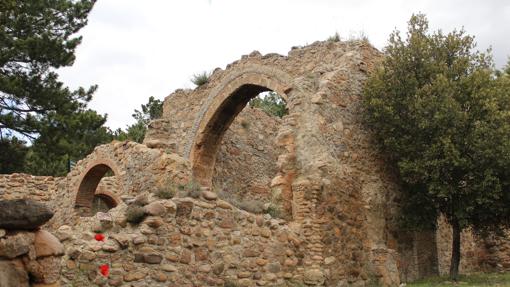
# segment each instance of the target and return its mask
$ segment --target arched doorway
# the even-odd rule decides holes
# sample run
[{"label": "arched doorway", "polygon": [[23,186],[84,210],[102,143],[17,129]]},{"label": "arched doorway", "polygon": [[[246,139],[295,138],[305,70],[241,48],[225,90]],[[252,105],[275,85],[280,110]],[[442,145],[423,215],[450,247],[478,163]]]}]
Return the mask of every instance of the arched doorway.
[{"label": "arched doorway", "polygon": [[197,129],[190,153],[190,159],[192,163],[193,176],[203,185],[207,186],[211,186],[213,173],[219,145],[221,144],[224,135],[236,117],[245,107],[251,99],[264,92],[272,91],[277,93],[286,101],[288,97],[288,93],[291,89],[289,84],[276,76],[265,73],[244,73],[223,84],[223,88],[212,92],[208,99],[209,103],[205,102],[203,113],[198,118],[196,123]]},{"label": "arched doorway", "polygon": [[[283,104],[284,111],[292,106],[286,106],[293,94],[291,78],[286,74],[275,69],[252,68],[248,71],[236,72],[236,74],[226,76],[224,81],[211,90],[203,104],[194,124],[192,132],[194,139],[191,143],[189,156],[192,164],[193,177],[202,185],[209,187],[218,193],[219,197],[242,209],[256,213],[270,213],[275,216],[288,218],[292,216],[291,204],[292,194],[290,187],[286,188],[283,196],[281,187],[274,188],[274,179],[281,176],[281,171],[278,162],[280,156],[288,152],[286,148],[276,142],[281,126],[282,132],[288,128],[285,118],[278,118],[278,125],[269,137],[267,133],[259,133],[264,126],[259,124],[264,120],[252,114],[248,125],[257,127],[253,129],[241,127],[244,123],[238,120],[248,114],[245,110],[258,109],[253,105],[247,106],[251,100],[264,93],[278,98],[275,104]],[[249,138],[254,139],[255,145],[247,148],[242,141],[229,141],[228,134],[238,136],[243,133],[251,133],[243,139]],[[259,145],[261,138],[257,139],[259,135],[266,140],[266,145]],[[231,157],[227,154],[227,159],[217,156],[226,154],[225,150],[230,153]],[[230,127],[238,128],[236,132],[231,132]],[[226,167],[227,171],[218,169],[218,167]],[[267,144],[267,140],[271,140],[272,144]],[[258,115],[265,115],[262,110]],[[252,155],[258,156],[256,161]],[[288,117],[291,123],[293,117]],[[235,147],[238,142],[242,144]],[[260,153],[266,153],[259,157]],[[240,177],[246,175],[245,179]]]},{"label": "arched doorway", "polygon": [[79,215],[84,216],[91,216],[98,212],[105,212],[114,207],[119,203],[119,199],[115,194],[118,188],[118,181],[116,177],[115,167],[113,165],[105,163],[99,163],[89,167],[87,171],[80,181],[77,192],[75,204],[75,207]]}]

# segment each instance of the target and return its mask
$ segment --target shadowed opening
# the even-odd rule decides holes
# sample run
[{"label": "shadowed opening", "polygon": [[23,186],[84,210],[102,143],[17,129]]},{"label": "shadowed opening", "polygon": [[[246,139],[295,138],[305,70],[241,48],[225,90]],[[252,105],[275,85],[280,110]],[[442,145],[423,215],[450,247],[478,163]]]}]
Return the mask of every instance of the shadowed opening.
[{"label": "shadowed opening", "polygon": [[194,154],[193,176],[203,185],[211,186],[212,173],[218,148],[223,138],[225,132],[236,117],[252,98],[263,92],[272,90],[265,87],[257,85],[247,84],[240,87],[231,94],[220,106],[215,112],[211,119],[203,131],[203,135],[200,141],[196,143]]},{"label": "shadowed opening", "polygon": [[[107,179],[111,182],[114,182],[113,171],[107,164],[98,164],[89,170],[80,183],[77,194],[75,206],[81,216],[90,216],[100,211],[104,212],[118,205],[114,198],[104,193],[96,194],[97,189],[99,184],[103,178]],[[103,188],[107,188],[106,184]]]},{"label": "shadowed opening", "polygon": [[106,212],[111,209],[115,207],[117,205],[114,199],[111,197],[105,194],[95,194],[94,197],[91,209],[91,214],[95,214],[98,212]]}]

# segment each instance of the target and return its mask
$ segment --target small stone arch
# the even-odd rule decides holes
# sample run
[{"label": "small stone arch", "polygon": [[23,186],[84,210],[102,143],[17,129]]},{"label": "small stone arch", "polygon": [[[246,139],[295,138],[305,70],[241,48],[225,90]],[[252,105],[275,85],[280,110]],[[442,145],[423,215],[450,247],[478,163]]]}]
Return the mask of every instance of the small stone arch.
[{"label": "small stone arch", "polygon": [[123,182],[118,178],[121,174],[120,169],[113,161],[105,158],[99,158],[88,165],[79,178],[77,188],[75,192],[76,196],[75,201],[75,207],[91,208],[95,194],[102,194],[106,197],[108,197],[112,206],[116,206],[121,200],[113,193],[105,192],[96,193],[97,186],[106,173],[111,170],[117,178],[117,185],[119,190],[123,190]]},{"label": "small stone arch", "polygon": [[289,94],[292,89],[292,78],[284,72],[271,67],[255,65],[250,66],[235,70],[226,75],[220,83],[213,88],[201,108],[192,128],[191,138],[188,142],[185,152],[190,159],[194,178],[199,181],[202,185],[210,186],[218,149],[224,134],[234,119],[252,98],[265,91],[276,91],[287,103]]},{"label": "small stone arch", "polygon": [[116,207],[121,201],[120,197],[114,193],[109,191],[103,190],[96,190],[95,194],[93,195],[96,197],[101,197],[106,203],[110,209]]}]

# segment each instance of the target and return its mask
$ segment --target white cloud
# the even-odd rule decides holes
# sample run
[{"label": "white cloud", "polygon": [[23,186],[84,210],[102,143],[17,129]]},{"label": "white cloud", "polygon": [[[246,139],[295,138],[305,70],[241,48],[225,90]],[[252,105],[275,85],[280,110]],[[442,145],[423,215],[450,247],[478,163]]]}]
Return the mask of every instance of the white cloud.
[{"label": "white cloud", "polygon": [[291,47],[325,39],[337,31],[345,38],[352,34],[363,32],[377,48],[383,48],[389,35],[396,28],[404,32],[411,13],[422,12],[427,14],[432,29],[441,28],[446,31],[464,26],[468,33],[476,36],[480,50],[492,45],[497,65],[502,67],[510,53],[510,44],[507,37],[510,30],[510,5],[508,1],[444,0],[422,1],[326,0],[214,0],[173,1],[161,0],[142,1],[136,0],[99,0],[89,17],[89,24],[81,31],[83,42],[77,51],[77,60],[73,66],[61,70],[61,79],[70,87],[100,85],[90,107],[101,113],[108,113],[108,125],[113,128],[124,127],[133,121],[130,114],[151,96],[162,99],[177,88],[191,88],[190,77],[195,73],[219,67],[223,68],[229,63],[254,50],[264,53],[276,52],[285,55]]}]

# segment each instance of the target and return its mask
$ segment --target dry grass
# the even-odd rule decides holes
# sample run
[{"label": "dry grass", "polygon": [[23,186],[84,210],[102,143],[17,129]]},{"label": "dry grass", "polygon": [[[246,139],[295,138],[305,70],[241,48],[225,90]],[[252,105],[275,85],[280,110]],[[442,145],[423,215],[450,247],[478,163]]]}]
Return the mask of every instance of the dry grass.
[{"label": "dry grass", "polygon": [[145,218],[146,214],[143,207],[136,205],[130,205],[126,210],[126,221],[132,224],[138,224],[142,222]]}]

